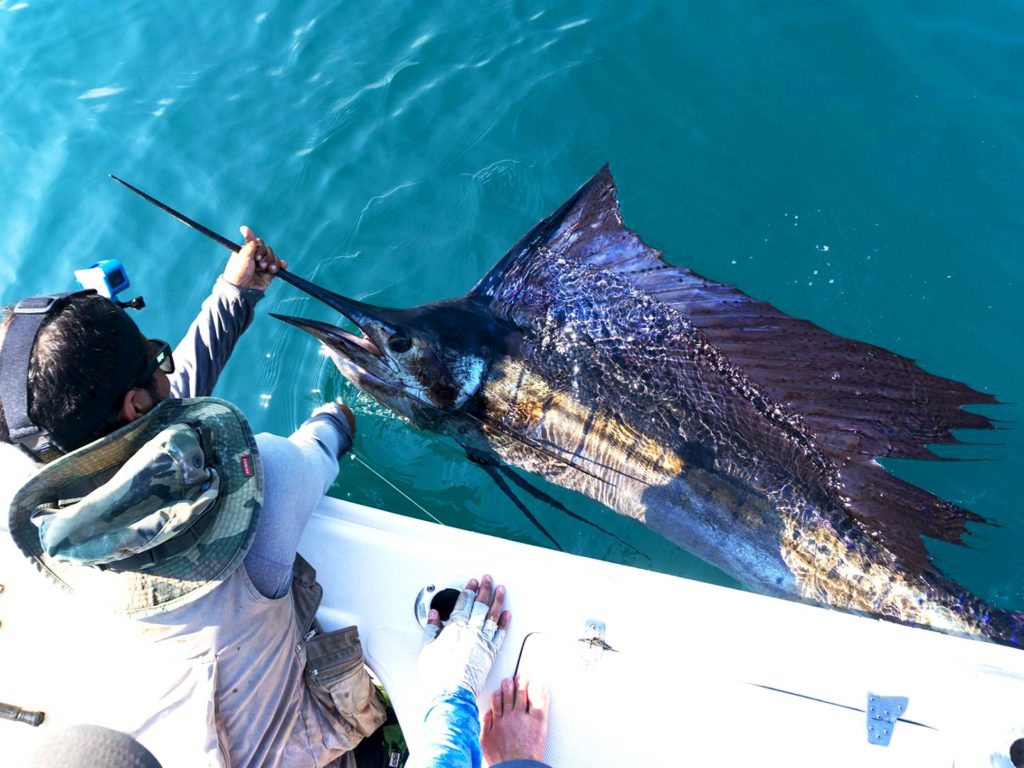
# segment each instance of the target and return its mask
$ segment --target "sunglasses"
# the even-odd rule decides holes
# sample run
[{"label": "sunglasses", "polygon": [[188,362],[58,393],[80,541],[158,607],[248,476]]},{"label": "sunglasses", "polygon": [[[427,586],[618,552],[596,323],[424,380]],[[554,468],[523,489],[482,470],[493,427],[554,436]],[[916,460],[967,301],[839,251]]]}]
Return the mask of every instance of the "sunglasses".
[{"label": "sunglasses", "polygon": [[171,347],[166,341],[155,339],[147,339],[148,350],[151,356],[146,366],[136,380],[132,387],[142,387],[148,384],[158,370],[168,374],[173,373],[175,368]]}]

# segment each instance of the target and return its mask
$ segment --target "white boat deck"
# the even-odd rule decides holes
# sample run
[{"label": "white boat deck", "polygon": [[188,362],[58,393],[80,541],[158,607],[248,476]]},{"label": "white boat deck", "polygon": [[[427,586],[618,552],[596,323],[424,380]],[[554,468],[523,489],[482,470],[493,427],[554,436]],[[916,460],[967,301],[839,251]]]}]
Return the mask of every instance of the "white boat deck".
[{"label": "white boat deck", "polygon": [[[414,700],[415,661],[420,632],[412,606],[424,585],[456,586],[486,570],[507,586],[513,618],[507,641],[488,683],[490,688],[513,671],[525,640],[520,672],[546,680],[552,692],[550,762],[557,768],[580,765],[709,766],[785,765],[790,766],[1009,766],[1008,746],[1024,733],[1024,652],[555,552],[338,503],[324,506],[306,531],[303,552],[317,567],[327,596],[321,618],[331,627],[358,622],[371,666],[382,676],[414,746],[416,716],[404,706]],[[866,709],[869,694],[910,698],[886,748],[869,743]],[[591,622],[604,623],[604,640],[616,651],[602,652],[580,642]]]}]

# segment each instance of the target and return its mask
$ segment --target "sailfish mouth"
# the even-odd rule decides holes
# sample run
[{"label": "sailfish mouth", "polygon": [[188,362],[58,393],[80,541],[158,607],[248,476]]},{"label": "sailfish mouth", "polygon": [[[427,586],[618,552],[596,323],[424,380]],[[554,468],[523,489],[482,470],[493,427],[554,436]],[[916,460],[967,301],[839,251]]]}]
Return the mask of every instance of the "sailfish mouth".
[{"label": "sailfish mouth", "polygon": [[340,295],[293,275],[292,284],[341,313],[353,323],[363,335],[357,335],[325,322],[273,313],[271,316],[297,327],[317,338],[328,350],[342,374],[354,384],[364,389],[392,393],[397,389],[396,376],[389,359],[380,349],[393,329],[388,317],[390,310],[374,307]]},{"label": "sailfish mouth", "polygon": [[312,335],[331,350],[342,355],[353,363],[365,369],[373,368],[381,364],[385,359],[377,346],[367,336],[357,336],[330,324],[309,319],[270,313],[272,317],[283,321],[301,329]]}]

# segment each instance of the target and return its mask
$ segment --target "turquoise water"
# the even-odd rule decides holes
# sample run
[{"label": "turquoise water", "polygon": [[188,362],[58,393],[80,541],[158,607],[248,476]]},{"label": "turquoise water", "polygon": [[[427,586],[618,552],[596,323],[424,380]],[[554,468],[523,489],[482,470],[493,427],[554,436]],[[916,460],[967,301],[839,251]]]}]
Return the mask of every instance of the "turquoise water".
[{"label": "turquoise water", "polygon": [[[114,172],[230,236],[245,222],[266,237],[297,273],[374,304],[405,306],[462,294],[536,221],[551,211],[606,161],[617,178],[625,221],[669,258],[842,334],[881,345],[918,360],[925,368],[994,393],[1009,404],[987,411],[1009,422],[1000,433],[963,437],[988,444],[954,452],[975,462],[891,465],[896,472],[999,523],[971,534],[972,548],[933,547],[940,564],[973,589],[998,604],[1024,609],[1024,584],[1016,564],[1024,537],[1019,491],[1024,472],[1021,244],[1024,240],[1024,7],[1018,2],[833,2],[811,11],[804,2],[384,2],[383,3],[0,1],[0,301],[70,287],[71,271],[101,257],[120,257],[150,305],[138,319],[149,335],[175,337],[185,328],[226,254],[106,179]],[[347,397],[358,414],[357,453],[402,492],[354,461],[345,461],[334,495],[424,518],[419,505],[447,523],[544,545],[546,540],[449,441],[408,428],[342,382],[308,337],[265,316],[268,311],[335,319],[284,283],[274,286],[217,391],[243,406],[257,430],[289,431],[324,397]],[[615,537],[534,503],[533,511],[568,551],[728,584],[729,579],[613,513],[559,488],[546,490]]]}]

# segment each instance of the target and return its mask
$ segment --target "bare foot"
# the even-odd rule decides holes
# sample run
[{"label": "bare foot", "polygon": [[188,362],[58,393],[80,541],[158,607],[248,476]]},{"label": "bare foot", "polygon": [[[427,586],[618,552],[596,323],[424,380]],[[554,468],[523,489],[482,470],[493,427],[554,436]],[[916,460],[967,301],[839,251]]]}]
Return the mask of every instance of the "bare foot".
[{"label": "bare foot", "polygon": [[524,759],[543,761],[547,739],[548,721],[548,694],[543,685],[531,684],[526,680],[518,677],[514,680],[506,677],[502,682],[500,688],[493,693],[491,707],[484,715],[481,739],[484,757],[488,764],[493,765],[509,760]]}]

